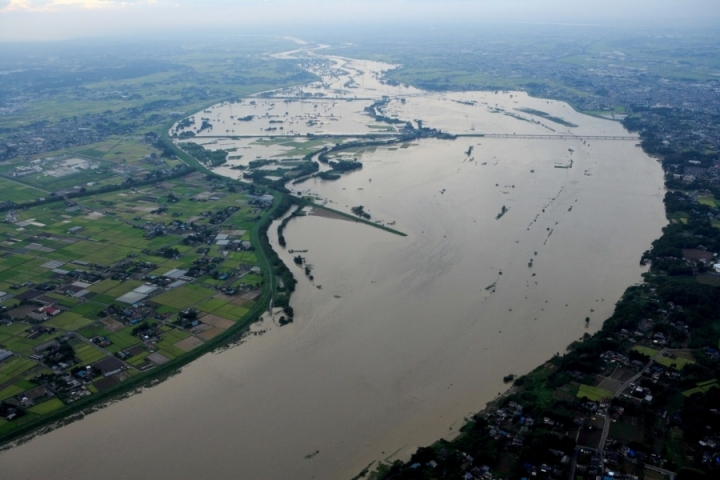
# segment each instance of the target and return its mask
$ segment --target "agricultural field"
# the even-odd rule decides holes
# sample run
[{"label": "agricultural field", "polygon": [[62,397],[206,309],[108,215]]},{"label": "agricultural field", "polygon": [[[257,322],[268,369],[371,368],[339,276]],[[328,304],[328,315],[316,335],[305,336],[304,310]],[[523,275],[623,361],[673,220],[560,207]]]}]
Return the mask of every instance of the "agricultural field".
[{"label": "agricultural field", "polygon": [[678,370],[682,370],[686,365],[695,363],[695,361],[691,359],[677,356],[678,357],[673,358],[662,356],[655,360],[658,364]]},{"label": "agricultural field", "polygon": [[698,203],[712,207],[717,207],[718,205],[717,201],[713,197],[709,196],[698,196],[696,199]]},{"label": "agricultural field", "polygon": [[215,293],[213,291],[202,287],[190,286],[182,286],[174,290],[162,294],[153,298],[154,302],[168,306],[183,309],[192,305],[196,305]]},{"label": "agricultural field", "polygon": [[656,350],[648,347],[640,346],[636,346],[631,349],[638,352],[651,358],[654,358],[659,352],[659,350]]},{"label": "agricultural field", "polygon": [[[662,355],[655,359],[655,362],[661,365],[679,370],[680,370],[688,364],[696,363],[692,356],[681,352],[681,353],[672,356],[666,356],[667,354]],[[632,349],[651,358],[653,358],[661,351],[651,348],[637,345],[632,348]]]},{"label": "agricultural field", "polygon": [[720,389],[720,385],[717,379],[713,379],[706,381],[697,383],[697,385],[695,388],[682,392],[683,395],[687,397],[697,393],[706,393],[712,389]]},{"label": "agricultural field", "polygon": [[0,173],[5,179],[49,192],[59,191],[74,187],[85,188],[99,184],[114,177],[118,177],[119,172],[114,169],[111,163],[94,158],[69,153],[61,156],[51,156],[43,157],[33,160],[29,163],[25,161],[4,162],[0,168]]},{"label": "agricultural field", "polygon": [[17,203],[21,203],[30,202],[42,197],[46,197],[48,193],[42,190],[8,179],[0,178],[0,192],[2,192],[2,198],[11,199]]},{"label": "agricultural field", "polygon": [[629,417],[631,418],[623,418],[621,422],[613,422],[610,427],[610,435],[613,439],[627,443],[632,442],[643,442],[643,433],[642,426],[637,424],[636,419]]},{"label": "agricultural field", "polygon": [[[19,415],[0,423],[0,434],[69,405],[83,397],[96,395],[137,375],[177,359],[236,325],[253,311],[263,275],[254,247],[247,243],[258,216],[267,208],[251,204],[253,199],[243,187],[195,173],[141,188],[129,188],[79,198],[75,201],[49,203],[7,213],[0,226],[0,349],[12,355],[0,362],[0,403],[18,411]],[[21,191],[33,189],[3,179],[11,189]],[[121,139],[116,148],[130,149]]]},{"label": "agricultural field", "polygon": [[600,401],[605,398],[612,398],[612,392],[601,388],[589,386],[590,385],[581,384],[576,395],[579,398],[587,398],[591,401]]}]

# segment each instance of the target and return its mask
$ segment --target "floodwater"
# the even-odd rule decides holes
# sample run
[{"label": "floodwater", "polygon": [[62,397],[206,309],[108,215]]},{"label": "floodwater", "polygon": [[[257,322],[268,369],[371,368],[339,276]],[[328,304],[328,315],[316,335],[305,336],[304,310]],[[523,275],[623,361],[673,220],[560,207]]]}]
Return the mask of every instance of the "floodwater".
[{"label": "floodwater", "polygon": [[[373,218],[407,234],[406,238],[356,222],[312,215],[291,220],[284,233],[289,249],[300,250],[315,279],[309,280],[287,250],[277,248],[275,228],[270,230],[271,240],[300,281],[291,301],[296,313],[296,323],[280,328],[269,318],[252,328],[256,333],[239,346],[198,359],[171,379],[0,455],[0,473],[3,478],[154,478],[331,479],[351,478],[374,460],[405,458],[418,447],[455,434],[465,418],[505,389],[502,376],[526,373],[586,333],[597,331],[626,287],[641,280],[638,259],[665,225],[661,167],[631,141],[462,137],[455,140],[420,140],[401,146],[366,149],[353,153],[365,166],[335,182],[314,179],[291,188],[315,196],[340,211],[362,204]],[[403,102],[393,98],[385,112],[455,133],[569,133],[580,135],[628,135],[618,123],[580,115],[563,103],[527,97],[521,93],[418,94]],[[257,141],[207,138],[208,146],[237,148],[244,161],[299,146]],[[377,91],[388,92],[368,64],[330,58],[331,65],[349,65]],[[579,126],[571,127],[546,119],[550,115]],[[515,108],[530,108],[549,115],[533,115]],[[237,172],[225,167],[219,171],[236,176]],[[345,85],[333,80],[333,90]]]}]

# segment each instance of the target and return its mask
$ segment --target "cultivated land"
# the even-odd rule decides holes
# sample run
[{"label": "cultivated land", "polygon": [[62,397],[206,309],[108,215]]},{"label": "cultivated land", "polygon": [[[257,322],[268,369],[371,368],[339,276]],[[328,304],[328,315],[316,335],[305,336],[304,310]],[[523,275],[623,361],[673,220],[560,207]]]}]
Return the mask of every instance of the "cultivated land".
[{"label": "cultivated land", "polygon": [[279,205],[272,196],[261,201],[238,182],[211,177],[204,158],[197,160],[174,147],[161,137],[169,122],[225,99],[313,80],[313,76],[291,61],[266,58],[267,48],[282,50],[294,44],[287,39],[245,38],[229,48],[201,42],[177,51],[172,59],[155,51],[138,52],[106,45],[107,61],[100,61],[89,52],[81,53],[75,66],[56,65],[49,56],[17,55],[4,50],[0,62],[14,72],[1,78],[3,96],[0,102],[0,213],[5,218],[0,225],[0,349],[0,442],[158,377],[235,337],[266,308],[277,287],[258,239]]},{"label": "cultivated land", "polygon": [[261,289],[268,272],[258,256],[256,234],[258,222],[273,202],[261,203],[241,185],[190,171],[183,176],[146,187],[130,187],[102,194],[88,195],[78,201],[64,200],[7,212],[0,228],[0,302],[4,315],[0,322],[0,352],[5,357],[0,365],[1,439],[41,423],[44,419],[119,390],[132,379],[148,378],[174,359],[176,367],[212,345],[207,341],[236,332],[260,311],[267,300]]}]

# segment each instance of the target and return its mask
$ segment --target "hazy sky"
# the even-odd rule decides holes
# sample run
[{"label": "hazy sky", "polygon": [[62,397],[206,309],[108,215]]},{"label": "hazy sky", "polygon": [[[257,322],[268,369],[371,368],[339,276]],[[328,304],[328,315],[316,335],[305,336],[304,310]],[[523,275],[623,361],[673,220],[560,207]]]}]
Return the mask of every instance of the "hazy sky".
[{"label": "hazy sky", "polygon": [[224,31],[271,26],[287,28],[294,26],[327,24],[340,25],[354,23],[439,23],[451,21],[474,22],[523,22],[643,25],[720,25],[720,0],[233,0],[20,0],[0,0],[0,41],[11,41],[145,33],[183,28],[202,29],[218,28]]}]

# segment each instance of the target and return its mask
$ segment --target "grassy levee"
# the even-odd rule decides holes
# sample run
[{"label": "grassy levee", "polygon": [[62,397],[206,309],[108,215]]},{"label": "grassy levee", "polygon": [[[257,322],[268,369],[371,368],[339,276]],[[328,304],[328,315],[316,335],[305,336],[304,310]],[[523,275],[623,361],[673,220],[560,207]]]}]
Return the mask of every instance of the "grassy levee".
[{"label": "grassy levee", "polygon": [[169,129],[177,120],[172,120],[161,127],[157,133],[162,143],[174,152],[177,157],[187,165],[194,168],[204,173],[218,177],[222,177],[211,171],[193,157],[185,152],[175,144],[168,134]]},{"label": "grassy levee", "polygon": [[[267,299],[265,296],[265,289],[263,290],[262,303],[267,303],[268,308],[272,308],[278,283],[274,270],[269,259],[273,255],[269,253],[271,248],[267,240],[267,232],[274,218],[274,213],[280,205],[282,200],[287,195],[263,185],[260,189],[274,196],[273,206],[250,232],[252,244],[259,246],[258,253],[259,251],[258,260],[269,281],[269,291]],[[161,141],[177,155],[179,159],[189,166],[194,168],[203,173],[226,180],[232,180],[227,177],[222,176],[213,172],[202,164],[196,159],[178,147],[167,134],[175,119],[165,124],[158,134]],[[233,181],[243,184],[244,183],[233,179]],[[264,231],[264,235],[260,234]]]},{"label": "grassy levee", "polygon": [[321,205],[314,203],[310,203],[314,208],[318,208],[326,210],[342,216],[354,221],[368,225],[403,237],[407,236],[407,234],[379,224],[374,223],[365,219],[340,211]]},{"label": "grassy levee", "polygon": [[[271,247],[269,243],[265,241],[269,228],[273,221],[273,215],[280,206],[280,200],[282,194],[272,191],[271,193],[275,199],[272,208],[265,214],[256,227],[252,229],[250,233],[251,239],[251,244],[259,246],[257,258],[265,278],[269,279],[269,288],[263,288],[263,293],[255,306],[261,306],[265,305],[269,308],[272,308],[277,286],[277,278],[271,265],[268,258],[268,251]],[[261,235],[264,231],[265,235]]]},{"label": "grassy levee", "polygon": [[[264,304],[267,300],[269,304],[274,297],[277,281],[273,270],[270,265],[268,257],[268,250],[271,246],[265,243],[261,238],[260,231],[263,229],[268,229],[272,221],[272,215],[278,207],[283,194],[270,189],[266,189],[272,194],[275,199],[273,206],[250,232],[251,240],[251,244],[260,246],[258,259],[261,268],[270,280],[270,291],[269,298],[265,298],[265,289],[263,289],[263,295],[259,298],[263,301],[258,301],[257,305]],[[195,168],[196,170],[218,178],[229,179],[213,172],[202,164],[196,159],[179,148],[168,135],[169,128],[177,121],[173,120],[163,125],[158,134],[160,139],[163,144],[172,150],[180,160],[184,162],[187,166]]]}]

